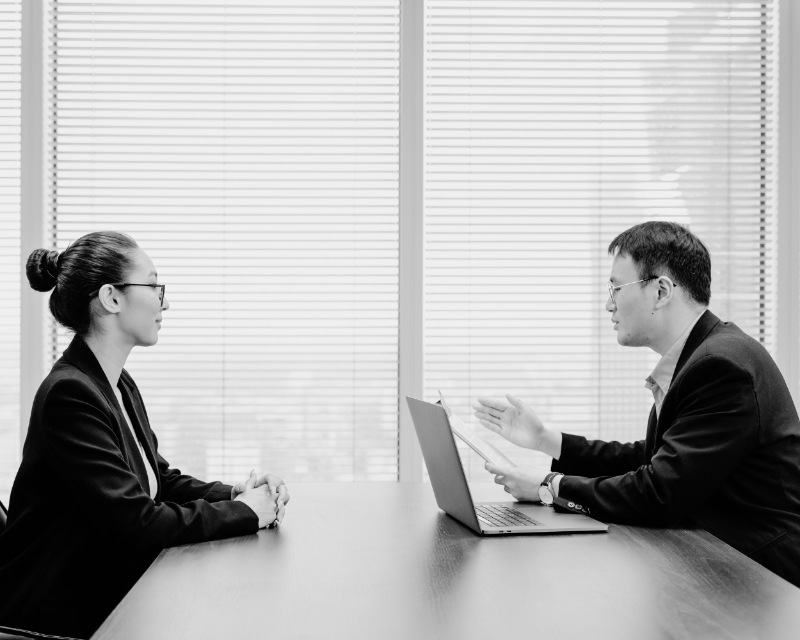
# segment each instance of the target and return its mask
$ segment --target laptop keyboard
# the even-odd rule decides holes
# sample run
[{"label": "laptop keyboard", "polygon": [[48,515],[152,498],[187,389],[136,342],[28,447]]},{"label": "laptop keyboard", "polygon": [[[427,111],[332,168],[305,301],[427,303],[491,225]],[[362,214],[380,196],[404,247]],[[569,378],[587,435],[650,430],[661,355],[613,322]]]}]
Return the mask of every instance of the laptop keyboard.
[{"label": "laptop keyboard", "polygon": [[499,527],[512,526],[542,526],[542,524],[519,511],[506,506],[498,505],[476,505],[476,511],[479,519],[485,524],[489,526]]}]

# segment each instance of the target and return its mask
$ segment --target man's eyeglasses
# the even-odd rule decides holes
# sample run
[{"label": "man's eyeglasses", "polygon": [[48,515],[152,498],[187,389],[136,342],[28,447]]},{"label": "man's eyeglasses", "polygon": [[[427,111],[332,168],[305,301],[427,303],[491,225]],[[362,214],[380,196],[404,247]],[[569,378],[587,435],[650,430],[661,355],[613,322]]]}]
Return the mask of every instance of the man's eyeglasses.
[{"label": "man's eyeglasses", "polygon": [[[164,299],[165,291],[165,284],[149,284],[127,283],[107,283],[113,286],[117,287],[132,286],[139,286],[150,287],[158,290],[159,299],[159,303],[162,304]],[[96,295],[99,293],[99,289],[90,295],[92,296]]]},{"label": "man's eyeglasses", "polygon": [[619,285],[614,285],[609,281],[607,282],[608,292],[612,302],[615,303],[615,298],[616,292],[620,289],[624,287],[643,282],[648,282],[659,278],[659,276],[652,276],[647,278],[636,281],[623,284]]}]

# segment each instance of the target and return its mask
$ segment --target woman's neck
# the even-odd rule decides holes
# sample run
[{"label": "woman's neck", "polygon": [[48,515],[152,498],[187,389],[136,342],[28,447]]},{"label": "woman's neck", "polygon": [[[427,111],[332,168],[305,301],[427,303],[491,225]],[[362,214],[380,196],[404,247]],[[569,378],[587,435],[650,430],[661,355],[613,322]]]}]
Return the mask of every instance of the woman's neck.
[{"label": "woman's neck", "polygon": [[120,344],[107,334],[99,334],[95,333],[85,337],[85,342],[95,356],[104,372],[112,388],[116,388],[121,373],[132,347]]}]

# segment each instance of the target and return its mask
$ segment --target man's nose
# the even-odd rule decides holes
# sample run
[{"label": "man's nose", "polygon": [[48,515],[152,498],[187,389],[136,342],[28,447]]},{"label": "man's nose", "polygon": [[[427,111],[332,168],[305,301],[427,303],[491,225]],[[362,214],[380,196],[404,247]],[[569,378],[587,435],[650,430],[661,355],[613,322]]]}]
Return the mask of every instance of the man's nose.
[{"label": "man's nose", "polygon": [[605,307],[605,309],[609,312],[613,312],[615,308],[615,303],[612,298],[611,295],[608,295],[607,300]]}]

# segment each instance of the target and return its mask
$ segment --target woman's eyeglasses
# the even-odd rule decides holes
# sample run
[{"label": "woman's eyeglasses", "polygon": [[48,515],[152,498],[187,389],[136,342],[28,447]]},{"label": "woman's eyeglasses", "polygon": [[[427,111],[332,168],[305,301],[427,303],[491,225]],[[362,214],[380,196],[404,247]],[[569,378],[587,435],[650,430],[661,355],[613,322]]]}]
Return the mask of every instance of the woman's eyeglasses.
[{"label": "woman's eyeglasses", "polygon": [[[130,286],[139,286],[150,287],[158,290],[159,299],[159,303],[162,305],[165,294],[165,284],[149,284],[127,283],[107,283],[113,286],[117,287]],[[90,295],[92,296],[96,295],[99,293],[99,289]]]}]

